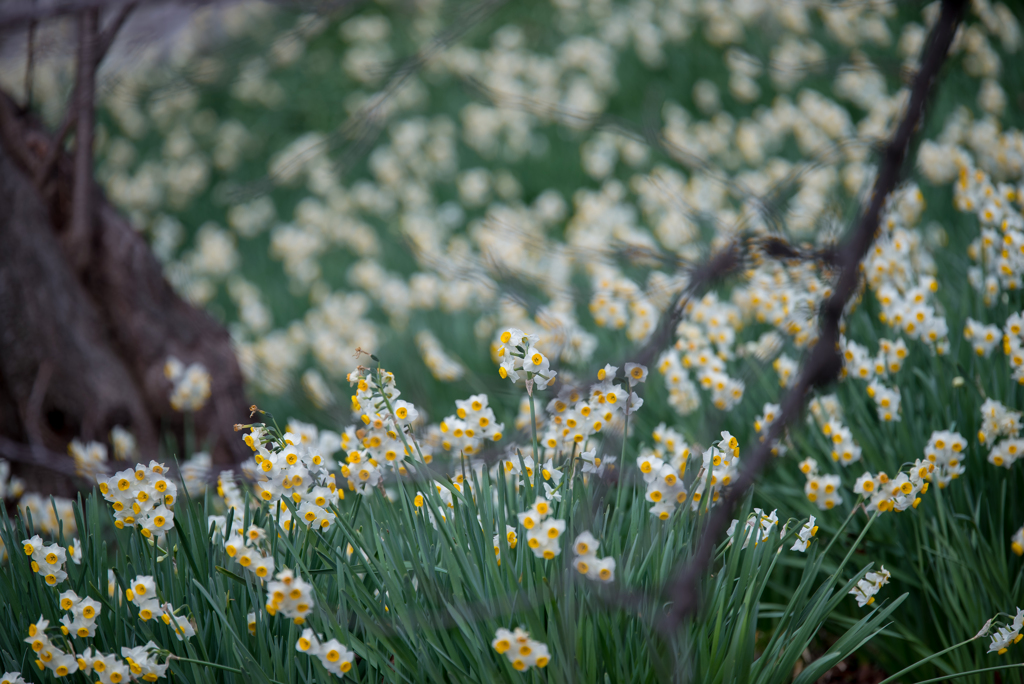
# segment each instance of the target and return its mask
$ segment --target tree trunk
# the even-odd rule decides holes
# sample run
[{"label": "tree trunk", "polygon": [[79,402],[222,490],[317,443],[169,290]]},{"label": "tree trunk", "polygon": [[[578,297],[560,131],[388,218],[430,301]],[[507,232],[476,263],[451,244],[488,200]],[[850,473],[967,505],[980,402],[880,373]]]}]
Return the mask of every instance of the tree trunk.
[{"label": "tree trunk", "polygon": [[163,277],[160,265],[141,236],[90,181],[89,209],[88,234],[68,240],[75,208],[72,160],[62,151],[49,179],[39,176],[53,141],[43,127],[18,110],[11,99],[0,92],[0,107],[5,108],[0,139],[0,435],[62,452],[71,438],[105,441],[113,425],[125,426],[136,435],[142,459],[156,458],[162,431],[171,430],[184,445],[185,420],[168,403],[172,385],[163,375],[164,362],[173,355],[185,363],[201,362],[211,374],[211,399],[191,420],[198,448],[210,448],[216,463],[240,462],[246,455],[232,425],[248,418],[241,374],[227,331],[209,315],[183,302]]}]

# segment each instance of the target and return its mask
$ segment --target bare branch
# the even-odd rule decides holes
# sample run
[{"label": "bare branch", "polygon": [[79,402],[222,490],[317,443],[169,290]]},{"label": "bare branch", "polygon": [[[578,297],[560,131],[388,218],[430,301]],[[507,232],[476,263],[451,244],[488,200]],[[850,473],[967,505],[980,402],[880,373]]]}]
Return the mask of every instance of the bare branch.
[{"label": "bare branch", "polygon": [[38,160],[26,144],[18,119],[17,105],[10,98],[0,97],[0,143],[15,159],[23,168],[35,170],[38,164]]},{"label": "bare branch", "polygon": [[[64,141],[71,129],[77,122],[79,90],[77,82],[70,99],[63,119],[41,165],[35,180],[38,187],[44,190],[55,168],[63,148]],[[94,75],[113,44],[120,30],[131,13],[139,4],[139,0],[132,0],[121,7],[113,19],[97,38],[95,51],[93,55],[93,63],[92,70]]]},{"label": "bare branch", "polygon": [[77,262],[73,265],[79,270],[89,259],[89,246],[93,220],[93,157],[95,73],[97,40],[98,10],[92,9],[84,12],[79,16],[78,47],[78,69],[75,99],[72,105],[77,111],[77,117],[71,221],[66,238],[71,248],[68,252]]},{"label": "bare branch", "polygon": [[33,91],[34,53],[35,31],[36,33],[37,22],[32,21],[29,25],[27,33],[26,44],[26,64],[24,78],[25,104],[26,109],[31,108]]},{"label": "bare branch", "polygon": [[699,607],[701,580],[708,570],[716,547],[734,514],[736,506],[769,462],[773,443],[782,436],[784,429],[802,413],[807,395],[812,389],[829,384],[838,376],[842,363],[838,350],[840,318],[858,286],[861,263],[875,237],[884,203],[899,181],[913,133],[922,119],[927,98],[938,73],[944,62],[966,6],[965,0],[943,0],[940,17],[931,32],[903,119],[884,152],[869,203],[837,255],[841,269],[833,294],[825,303],[821,315],[821,333],[818,341],[806,360],[794,385],[783,398],[779,417],[771,426],[765,438],[750,450],[733,485],[726,490],[712,513],[691,559],[666,586],[666,598],[672,603],[660,626],[665,631],[673,630]]},{"label": "bare branch", "polygon": [[117,13],[107,26],[98,36],[98,47],[94,56],[95,67],[98,67],[109,50],[120,30],[131,13],[137,8],[141,0],[131,0],[119,9]]},{"label": "bare branch", "polygon": [[[75,15],[88,11],[121,8],[130,4],[138,4],[136,0],[41,0],[32,4],[24,2],[8,2],[0,12],[0,31],[14,29],[36,22],[40,22],[64,16]],[[175,3],[199,6],[209,4],[217,0],[147,0],[148,5]]]}]

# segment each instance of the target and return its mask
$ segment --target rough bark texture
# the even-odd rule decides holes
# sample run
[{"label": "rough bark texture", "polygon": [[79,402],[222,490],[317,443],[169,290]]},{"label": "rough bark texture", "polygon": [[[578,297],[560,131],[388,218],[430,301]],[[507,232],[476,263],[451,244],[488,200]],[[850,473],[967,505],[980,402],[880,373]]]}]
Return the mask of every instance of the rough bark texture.
[{"label": "rough bark texture", "polygon": [[161,431],[169,428],[183,438],[184,418],[169,405],[170,384],[163,374],[164,361],[172,354],[186,363],[201,362],[212,375],[212,399],[193,417],[198,446],[210,446],[216,462],[229,463],[245,458],[232,424],[245,421],[248,415],[240,370],[227,331],[210,316],[181,300],[163,277],[161,267],[144,240],[93,184],[91,188],[91,217],[85,250],[66,238],[72,222],[73,161],[61,151],[52,176],[37,187],[36,173],[54,144],[44,128],[20,112],[2,92],[0,104],[7,112],[0,141],[0,312],[0,436],[62,452],[72,437],[105,441],[111,427],[119,424],[135,432],[143,459],[155,457]]}]

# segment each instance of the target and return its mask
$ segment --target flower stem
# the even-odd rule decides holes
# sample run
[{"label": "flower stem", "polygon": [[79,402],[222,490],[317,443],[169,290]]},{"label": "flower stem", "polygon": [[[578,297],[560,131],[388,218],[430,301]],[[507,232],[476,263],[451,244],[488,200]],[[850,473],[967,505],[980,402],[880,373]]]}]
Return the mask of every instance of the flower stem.
[{"label": "flower stem", "polygon": [[537,428],[534,396],[531,390],[528,395],[530,410],[531,425],[533,458],[535,472],[539,467]]},{"label": "flower stem", "polygon": [[622,439],[622,445],[619,463],[620,468],[624,467],[626,452],[628,431],[629,413],[629,400],[627,396],[624,414],[624,425]]},{"label": "flower stem", "polygon": [[[182,657],[181,657],[172,654],[167,657],[167,661],[174,660],[183,662],[187,662],[199,665],[221,669],[227,671],[241,675],[243,672],[240,668],[236,668],[212,662]],[[283,684],[276,680],[270,679],[268,680],[274,684]]]},{"label": "flower stem", "polygon": [[1024,662],[1017,664],[1010,664],[978,669],[957,673],[944,675],[939,677],[925,680],[918,682],[918,684],[928,684],[985,672],[1014,668],[1019,668],[1024,667]]},{"label": "flower stem", "polygon": [[[933,654],[907,667],[895,674],[882,681],[880,684],[885,684],[895,680],[906,673],[946,653],[956,649],[973,641],[984,635],[979,633],[979,634],[966,640],[948,647],[943,650]],[[942,679],[949,678],[949,675],[939,678]],[[937,680],[928,680],[932,682]]]}]

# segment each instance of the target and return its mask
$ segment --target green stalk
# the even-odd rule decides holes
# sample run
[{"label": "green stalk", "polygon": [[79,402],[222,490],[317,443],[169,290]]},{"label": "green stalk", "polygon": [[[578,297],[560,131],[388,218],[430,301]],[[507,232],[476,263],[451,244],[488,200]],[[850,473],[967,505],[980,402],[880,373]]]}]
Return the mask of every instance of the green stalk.
[{"label": "green stalk", "polygon": [[[902,675],[946,653],[956,649],[973,641],[984,635],[979,633],[979,634],[966,640],[933,654],[907,667],[895,674],[880,682],[880,684],[886,684],[896,679]],[[949,678],[948,676],[938,678],[941,679]],[[936,680],[928,680],[931,681],[938,681]]]},{"label": "green stalk", "polygon": [[[236,668],[212,662],[182,657],[181,657],[172,654],[168,656],[168,661],[172,660],[191,663],[224,670],[240,675],[244,674],[240,668]],[[274,684],[283,684],[276,680],[271,679],[268,680]]]},{"label": "green stalk", "polygon": [[952,674],[945,675],[935,678],[920,681],[916,684],[930,684],[941,681],[981,673],[999,670],[1024,667],[1024,663],[1012,664],[978,669]]},{"label": "green stalk", "polygon": [[[624,414],[624,429],[622,439],[622,445],[619,463],[620,468],[624,467],[626,451],[628,431],[629,407],[629,396],[627,396]],[[633,394],[631,390],[629,394]]]},{"label": "green stalk", "polygon": [[168,658],[168,660],[186,662],[224,670],[238,674],[243,674],[241,669],[228,666],[217,663],[177,656],[172,654]]},{"label": "green stalk", "polygon": [[[537,428],[533,390],[531,389],[528,393],[531,422],[532,448],[535,472],[539,467]],[[534,375],[532,372],[527,371],[528,380],[532,380]]]}]

